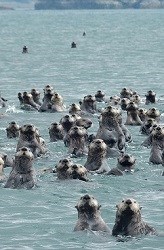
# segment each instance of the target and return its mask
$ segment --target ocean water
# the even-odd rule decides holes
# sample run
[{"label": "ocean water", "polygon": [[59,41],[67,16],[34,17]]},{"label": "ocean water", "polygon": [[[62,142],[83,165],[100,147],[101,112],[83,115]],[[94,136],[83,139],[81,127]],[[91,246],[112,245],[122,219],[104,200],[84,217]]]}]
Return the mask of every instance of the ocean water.
[{"label": "ocean water", "polygon": [[[51,249],[109,249],[113,250],[134,249],[163,249],[164,243],[164,238],[159,236],[147,236],[122,242],[118,242],[115,237],[99,233],[85,232],[72,232],[77,220],[77,213],[75,206],[80,197],[87,193],[93,195],[101,205],[101,216],[112,230],[115,219],[116,206],[123,198],[131,197],[137,200],[142,207],[142,215],[144,220],[154,227],[160,232],[164,232],[164,177],[162,176],[163,166],[149,164],[150,149],[140,145],[146,136],[140,134],[138,126],[128,126],[133,138],[132,142],[127,145],[126,151],[136,157],[136,171],[132,174],[119,177],[107,176],[103,174],[99,175],[89,175],[90,181],[86,183],[78,180],[62,181],[57,180],[55,175],[49,174],[40,174],[42,169],[55,166],[58,161],[68,155],[68,150],[62,141],[56,142],[50,142],[48,128],[53,121],[57,122],[68,112],[69,104],[77,103],[87,94],[94,95],[99,89],[105,92],[106,96],[118,95],[123,87],[131,88],[139,93],[143,99],[139,107],[150,108],[154,105],[144,106],[146,92],[151,89],[155,91],[158,101],[155,105],[161,113],[160,123],[164,124],[164,10],[145,10],[57,11],[20,11],[0,11],[0,94],[8,100],[6,107],[0,109],[0,113],[5,115],[0,119],[0,150],[14,158],[17,139],[8,139],[5,130],[9,122],[15,121],[20,125],[31,123],[38,127],[41,135],[45,140],[47,149],[47,154],[35,160],[33,164],[37,173],[38,187],[31,190],[19,190],[5,189],[1,183],[0,190],[0,250],[24,249],[28,250]],[[30,91],[33,87],[40,91],[43,98],[43,87],[48,84],[52,85],[57,92],[63,96],[67,110],[60,113],[40,113],[36,111],[21,111],[17,96],[17,92]],[[96,133],[98,126],[98,114],[90,117],[94,125],[89,129],[89,133]],[[111,168],[116,166],[117,158],[108,158],[107,163]],[[86,157],[72,159],[75,162],[85,164]],[[29,54],[21,54],[24,44],[29,48]],[[71,49],[72,40],[77,43],[77,49]],[[11,169],[7,168],[5,172],[7,177]],[[87,36],[82,36],[84,30]],[[101,104],[104,108],[106,103]]]}]

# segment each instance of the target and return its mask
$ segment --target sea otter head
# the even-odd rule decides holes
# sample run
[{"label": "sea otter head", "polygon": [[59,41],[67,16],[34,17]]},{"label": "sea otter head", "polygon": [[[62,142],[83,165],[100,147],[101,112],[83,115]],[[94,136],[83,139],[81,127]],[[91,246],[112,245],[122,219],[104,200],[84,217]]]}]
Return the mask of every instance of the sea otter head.
[{"label": "sea otter head", "polygon": [[30,149],[26,147],[22,147],[22,149],[21,147],[15,155],[15,157],[20,157],[18,158],[22,157],[30,159],[28,160],[33,160],[34,158],[34,156]]},{"label": "sea otter head", "polygon": [[98,152],[96,153],[102,152],[106,152],[107,148],[107,146],[103,140],[101,139],[94,139],[89,145],[89,150],[95,152],[95,153]]},{"label": "sea otter head", "polygon": [[131,155],[128,154],[124,154],[118,158],[118,169],[119,167],[122,171],[126,170],[124,171],[129,171],[134,168],[135,163],[136,159]]},{"label": "sea otter head", "polygon": [[83,128],[87,129],[91,127],[93,123],[92,122],[89,118],[79,118],[78,120],[77,118],[76,125],[78,126],[85,127]]},{"label": "sea otter head", "polygon": [[127,198],[127,199],[122,200],[122,202],[120,202],[117,206],[116,204],[117,212],[117,217],[119,218],[123,217],[121,218],[126,218],[128,222],[128,218],[130,219],[133,215],[137,214],[141,214],[140,213],[141,208],[139,204],[135,199],[131,198]]},{"label": "sea otter head", "polygon": [[63,129],[62,125],[56,122],[55,122],[51,123],[51,124],[49,128],[49,132],[50,130],[57,133],[62,131]]},{"label": "sea otter head", "polygon": [[22,149],[21,147],[15,155],[15,159],[14,161],[15,169],[21,174],[25,174],[30,172],[32,167],[32,163],[34,159],[34,156],[30,149],[26,147],[22,147]]},{"label": "sea otter head", "polygon": [[18,124],[14,121],[12,121],[12,123],[11,121],[6,129],[7,133],[7,137],[9,138],[13,138],[18,137],[19,133],[19,128],[20,128]]},{"label": "sea otter head", "polygon": [[56,104],[64,102],[63,101],[63,100],[62,96],[57,93],[54,93],[52,97],[51,96],[51,100],[52,104]]},{"label": "sea otter head", "polygon": [[154,137],[152,138],[156,138],[159,139],[164,140],[164,127],[158,126],[154,126],[151,132],[151,135]]},{"label": "sea otter head", "polygon": [[33,97],[31,93],[27,93],[26,91],[24,92],[23,93],[23,99],[25,103],[27,103],[32,100],[33,100]]},{"label": "sea otter head", "polygon": [[145,96],[146,96],[146,101],[147,105],[149,103],[155,103],[155,101],[156,93],[154,91],[150,90],[149,90]]},{"label": "sea otter head", "polygon": [[34,136],[34,134],[38,134],[38,129],[33,125],[31,124],[27,124],[20,127],[20,135],[26,139],[28,140],[28,137],[30,140],[31,136]]},{"label": "sea otter head", "polygon": [[80,164],[74,164],[68,168],[67,172],[68,176],[72,179],[78,179],[84,181],[88,181],[87,172],[88,172],[86,168]]},{"label": "sea otter head", "polygon": [[139,104],[141,102],[141,98],[139,94],[134,94],[131,98],[131,100],[137,104]]},{"label": "sea otter head", "polygon": [[130,101],[126,108],[127,111],[134,111],[138,110],[138,106],[134,101]]},{"label": "sea otter head", "polygon": [[84,127],[74,126],[69,130],[69,133],[68,133],[71,138],[81,138],[87,136],[87,132],[85,128]]},{"label": "sea otter head", "polygon": [[96,101],[100,102],[104,100],[105,93],[100,90],[98,90],[95,95]]},{"label": "sea otter head", "polygon": [[71,167],[73,163],[72,162],[70,159],[64,158],[66,159],[61,159],[56,166],[56,171],[58,178],[62,179],[66,179],[67,177],[67,171],[69,168],[70,167]]},{"label": "sea otter head", "polygon": [[129,89],[125,87],[121,90],[120,95],[121,98],[126,98],[130,99],[131,95],[132,97],[133,92]]},{"label": "sea otter head", "polygon": [[75,114],[79,112],[81,112],[80,106],[77,104],[74,103],[70,105],[69,112],[71,114]]},{"label": "sea otter head", "polygon": [[111,96],[110,99],[109,103],[112,105],[118,105],[120,102],[121,98],[119,96],[115,95],[113,96]]},{"label": "sea otter head", "polygon": [[76,120],[76,118],[71,115],[65,115],[65,116],[61,118],[60,123],[61,125],[62,123],[62,125],[64,129],[64,130],[68,132],[73,125],[75,124]]},{"label": "sea otter head", "polygon": [[159,118],[161,114],[159,110],[157,108],[153,107],[154,108],[150,108],[146,113],[147,117],[149,118],[153,118],[154,119]]},{"label": "sea otter head", "polygon": [[87,194],[83,196],[82,196],[78,202],[76,206],[75,206],[79,214],[84,216],[86,219],[90,219],[94,218],[95,215],[99,210],[101,206],[98,202],[93,196]]}]

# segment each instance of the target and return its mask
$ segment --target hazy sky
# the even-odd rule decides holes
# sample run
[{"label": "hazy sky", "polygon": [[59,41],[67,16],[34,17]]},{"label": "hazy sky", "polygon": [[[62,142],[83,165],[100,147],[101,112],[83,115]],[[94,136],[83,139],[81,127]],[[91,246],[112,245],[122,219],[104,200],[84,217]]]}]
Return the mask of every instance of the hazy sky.
[{"label": "hazy sky", "polygon": [[5,6],[15,8],[17,9],[18,8],[33,9],[34,7],[34,3],[37,1],[35,0],[0,0],[0,6]]}]

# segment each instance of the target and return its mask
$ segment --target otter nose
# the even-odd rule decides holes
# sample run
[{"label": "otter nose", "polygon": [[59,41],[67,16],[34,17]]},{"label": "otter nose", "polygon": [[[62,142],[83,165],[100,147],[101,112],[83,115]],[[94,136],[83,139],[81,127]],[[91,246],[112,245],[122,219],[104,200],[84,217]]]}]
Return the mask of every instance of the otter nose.
[{"label": "otter nose", "polygon": [[157,127],[156,130],[160,131],[161,129],[161,127]]},{"label": "otter nose", "polygon": [[75,171],[78,167],[77,165],[73,165],[72,167]]},{"label": "otter nose", "polygon": [[83,195],[83,199],[88,200],[90,199],[90,196],[89,195],[85,195],[84,197]]},{"label": "otter nose", "polygon": [[63,162],[63,163],[67,164],[65,163],[68,163],[68,159],[64,159]]},{"label": "otter nose", "polygon": [[132,204],[132,202],[129,198],[127,201],[126,199],[126,204],[128,205]]},{"label": "otter nose", "polygon": [[20,149],[23,151],[27,151],[27,148],[23,147],[25,148]]},{"label": "otter nose", "polygon": [[101,142],[102,141],[98,140],[97,139],[96,144],[101,144]]}]

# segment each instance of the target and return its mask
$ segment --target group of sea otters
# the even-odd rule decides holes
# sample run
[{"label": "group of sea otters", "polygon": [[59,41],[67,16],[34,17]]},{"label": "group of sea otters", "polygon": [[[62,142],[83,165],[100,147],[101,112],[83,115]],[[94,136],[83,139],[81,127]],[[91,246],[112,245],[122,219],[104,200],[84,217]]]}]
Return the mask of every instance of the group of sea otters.
[{"label": "group of sea otters", "polygon": [[[127,126],[140,126],[140,133],[145,135],[146,139],[141,144],[146,147],[150,147],[150,154],[149,161],[153,164],[160,164],[164,165],[164,128],[160,122],[161,112],[154,106],[157,102],[156,93],[151,90],[146,93],[144,101],[145,108],[138,107],[143,101],[138,93],[128,88],[123,88],[118,95],[107,98],[104,92],[100,90],[94,95],[87,95],[77,104],[73,103],[67,108],[64,103],[62,96],[53,89],[52,85],[46,85],[43,90],[43,98],[38,90],[32,88],[30,92],[18,92],[18,99],[20,104],[20,108],[25,111],[50,112],[50,113],[68,111],[68,114],[63,116],[59,122],[53,122],[48,129],[50,142],[56,142],[60,139],[68,149],[68,153],[71,157],[60,159],[55,168],[49,169],[43,169],[44,173],[49,172],[56,175],[59,180],[74,179],[78,179],[81,181],[89,181],[89,174],[97,173],[118,176],[126,174],[134,171],[136,158],[126,152],[126,145],[132,141],[132,136]],[[38,128],[32,124],[25,124],[21,127],[14,121],[9,123],[6,129],[7,138],[17,138],[17,144],[15,156],[11,159],[6,153],[0,153],[0,161],[1,181],[4,181],[4,187],[16,189],[23,188],[30,189],[36,186],[36,179],[33,162],[36,158],[47,152],[45,141],[41,136]],[[141,214],[141,207],[134,199],[128,198],[121,201],[117,206],[115,223],[111,231],[102,218],[100,212],[100,205],[94,196],[86,194],[79,199],[76,207],[78,214],[78,220],[73,231],[78,231],[88,229],[94,231],[100,231],[107,232],[114,236],[134,236],[150,234],[157,234],[156,230],[143,221]],[[95,134],[89,134],[88,130],[93,124],[91,117],[97,113],[99,127]],[[117,166],[111,169],[104,163],[105,159],[114,157],[117,159]],[[86,161],[84,165],[73,163],[73,157],[81,157],[86,155]],[[11,167],[11,171],[6,180],[3,171],[5,167]],[[6,99],[0,97],[0,105],[2,108],[6,106]],[[100,109],[96,104],[101,102],[105,103],[105,107]]]}]

